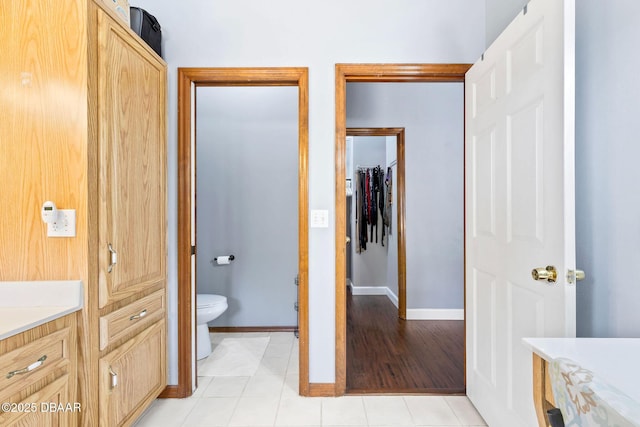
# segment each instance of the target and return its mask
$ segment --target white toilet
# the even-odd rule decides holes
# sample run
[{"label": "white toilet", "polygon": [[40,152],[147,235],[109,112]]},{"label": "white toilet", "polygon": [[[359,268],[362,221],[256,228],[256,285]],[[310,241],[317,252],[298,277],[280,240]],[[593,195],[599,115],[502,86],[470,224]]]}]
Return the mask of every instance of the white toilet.
[{"label": "white toilet", "polygon": [[211,353],[211,342],[208,327],[208,322],[213,321],[228,309],[227,298],[221,295],[209,294],[197,294],[197,304],[196,315],[197,329],[196,333],[197,345],[197,360],[205,358]]}]

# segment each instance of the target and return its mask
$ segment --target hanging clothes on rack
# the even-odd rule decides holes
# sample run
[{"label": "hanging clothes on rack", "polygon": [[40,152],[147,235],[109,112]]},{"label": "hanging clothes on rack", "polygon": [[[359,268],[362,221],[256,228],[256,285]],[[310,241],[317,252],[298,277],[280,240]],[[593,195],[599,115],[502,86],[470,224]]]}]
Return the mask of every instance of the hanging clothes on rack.
[{"label": "hanging clothes on rack", "polygon": [[379,221],[382,225],[380,243],[384,247],[385,226],[383,217],[386,205],[385,188],[385,175],[383,170],[379,165],[371,168],[357,167],[355,179],[356,197],[356,224],[355,228],[358,234],[357,245],[355,249],[358,254],[367,249],[367,243],[374,242],[378,242]]},{"label": "hanging clothes on rack", "polygon": [[[377,198],[379,187],[378,183],[377,168],[372,168],[374,169],[370,169],[371,185],[370,192],[371,190],[371,206],[369,219],[370,229],[370,241],[373,242],[375,237],[375,242],[377,243],[377,222],[378,217],[377,202]],[[375,235],[374,232],[374,227],[375,229]]]},{"label": "hanging clothes on rack", "polygon": [[361,239],[363,243],[363,250],[367,250],[368,237],[367,228],[369,212],[369,198],[368,194],[369,180],[366,170],[362,172],[363,180],[363,219],[361,223]]},{"label": "hanging clothes on rack", "polygon": [[356,223],[354,229],[357,237],[356,239],[356,253],[361,253],[362,244],[360,234],[360,224],[362,220],[362,192],[361,175],[359,171],[356,171],[355,178],[355,198],[356,202],[355,211]]},{"label": "hanging clothes on rack", "polygon": [[388,167],[385,180],[386,196],[386,201],[384,211],[383,220],[385,225],[388,229],[388,235],[392,235],[392,199],[393,189],[392,185],[393,181],[393,176],[392,167]]},{"label": "hanging clothes on rack", "polygon": [[371,213],[371,182],[370,169],[366,169],[365,171],[366,187],[365,189],[366,193],[366,200],[367,208],[366,213],[367,223],[370,223]]},{"label": "hanging clothes on rack", "polygon": [[386,229],[386,226],[384,218],[385,208],[385,197],[386,193],[385,186],[385,175],[382,169],[378,167],[378,178],[379,196],[378,205],[382,224],[381,229],[381,236],[380,241],[382,246],[384,246],[384,242]]},{"label": "hanging clothes on rack", "polygon": [[366,250],[368,239],[367,231],[368,215],[368,179],[366,169],[362,169],[358,168],[356,176],[357,177],[356,192],[357,203],[356,218],[356,228],[358,235],[358,245],[356,250],[359,254],[362,250]]},{"label": "hanging clothes on rack", "polygon": [[361,253],[361,246],[359,234],[359,224],[361,213],[360,197],[359,196],[361,191],[360,188],[360,175],[357,170],[353,179],[353,194],[355,198],[351,200],[355,200],[355,205],[351,208],[355,210],[355,226],[353,230],[356,236],[355,241],[355,249],[356,253]]}]

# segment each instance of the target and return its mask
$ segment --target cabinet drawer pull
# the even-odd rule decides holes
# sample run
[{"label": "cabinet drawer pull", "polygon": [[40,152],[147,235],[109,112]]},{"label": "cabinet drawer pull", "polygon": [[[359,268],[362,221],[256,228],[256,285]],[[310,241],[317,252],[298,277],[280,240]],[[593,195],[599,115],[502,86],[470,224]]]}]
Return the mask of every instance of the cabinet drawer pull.
[{"label": "cabinet drawer pull", "polygon": [[111,377],[111,389],[114,389],[118,384],[118,374],[114,372],[111,366],[109,366],[109,373]]},{"label": "cabinet drawer pull", "polygon": [[117,264],[117,253],[113,248],[111,243],[108,243],[108,249],[110,254],[109,263],[107,269],[107,273],[111,273],[113,269],[113,266]]},{"label": "cabinet drawer pull", "polygon": [[41,366],[46,359],[47,359],[47,355],[44,355],[35,362],[24,368],[8,372],[6,376],[7,379],[9,379],[16,375],[19,375],[27,373]]},{"label": "cabinet drawer pull", "polygon": [[140,314],[130,316],[130,321],[137,320],[142,318],[146,316],[147,315],[147,311],[145,308],[144,310],[139,313]]}]

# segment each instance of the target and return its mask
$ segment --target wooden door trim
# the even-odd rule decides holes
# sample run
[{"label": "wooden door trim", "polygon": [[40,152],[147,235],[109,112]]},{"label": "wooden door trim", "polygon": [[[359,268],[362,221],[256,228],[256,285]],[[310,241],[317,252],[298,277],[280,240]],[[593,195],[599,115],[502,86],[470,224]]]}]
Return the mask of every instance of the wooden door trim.
[{"label": "wooden door trim", "polygon": [[405,137],[405,128],[346,128],[346,136],[396,136],[396,148],[397,176],[392,178],[397,181],[397,191],[395,204],[397,202],[397,217],[396,222],[398,253],[398,316],[402,319],[406,319],[406,249],[405,226],[405,208],[406,204],[405,191],[405,151],[404,147]]},{"label": "wooden door trim", "polygon": [[298,67],[286,67],[284,68],[178,68],[178,274],[178,315],[178,384],[167,391],[166,397],[186,397],[192,394],[192,362],[194,355],[192,351],[192,332],[195,328],[195,311],[193,307],[191,283],[191,159],[192,132],[191,128],[192,108],[192,87],[268,86],[298,86],[298,239],[299,253],[298,257],[299,271],[299,393],[307,396],[309,392],[308,292],[308,78],[308,68]]},{"label": "wooden door trim", "polygon": [[346,244],[345,240],[346,230],[345,155],[347,130],[346,125],[346,87],[348,82],[464,82],[466,72],[473,64],[336,64],[335,74],[336,84],[335,111],[335,160],[336,164],[335,175],[335,252],[336,317],[335,344],[335,379],[336,395],[344,395],[346,390]]}]

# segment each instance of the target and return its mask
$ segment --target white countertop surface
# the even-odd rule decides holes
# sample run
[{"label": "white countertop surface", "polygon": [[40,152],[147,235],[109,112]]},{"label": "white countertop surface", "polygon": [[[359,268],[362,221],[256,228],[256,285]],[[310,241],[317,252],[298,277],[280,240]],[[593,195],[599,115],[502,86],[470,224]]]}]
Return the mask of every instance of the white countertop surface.
[{"label": "white countertop surface", "polygon": [[4,339],[79,310],[83,307],[83,290],[81,281],[40,281],[36,282],[0,282],[0,340]]},{"label": "white countertop surface", "polygon": [[640,404],[640,338],[524,338],[523,341],[536,353],[548,361],[560,357],[571,359],[583,367],[593,372],[606,382],[620,390]]}]

